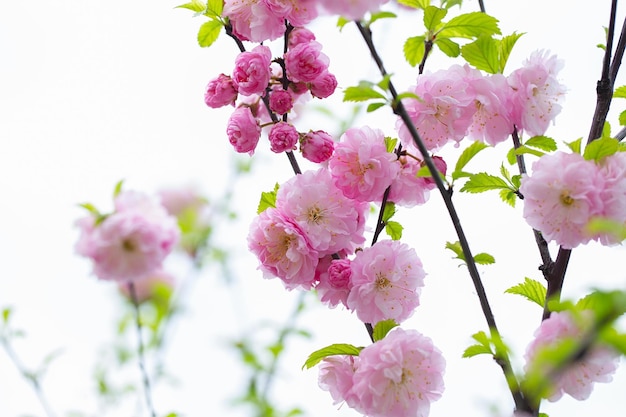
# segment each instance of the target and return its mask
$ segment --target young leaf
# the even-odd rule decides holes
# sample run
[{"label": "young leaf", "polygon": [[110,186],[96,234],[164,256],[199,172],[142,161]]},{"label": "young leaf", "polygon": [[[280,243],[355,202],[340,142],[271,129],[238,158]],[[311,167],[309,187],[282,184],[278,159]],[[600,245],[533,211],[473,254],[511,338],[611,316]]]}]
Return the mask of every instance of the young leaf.
[{"label": "young leaf", "polygon": [[487,253],[480,253],[473,256],[475,262],[481,265],[485,265],[494,264],[495,262],[495,258],[491,255]]},{"label": "young leaf", "polygon": [[445,248],[450,250],[455,253],[456,257],[455,259],[459,259],[465,262],[465,258],[462,248],[459,241],[453,243],[451,242],[446,242]]},{"label": "young leaf", "polygon": [[399,223],[395,221],[390,221],[386,223],[385,227],[385,231],[389,237],[393,240],[399,240],[402,238],[403,226]]},{"label": "young leaf", "polygon": [[212,45],[218,38],[220,33],[223,26],[222,22],[218,20],[209,20],[202,25],[199,30],[197,37],[198,42],[199,46],[204,47],[208,47]]},{"label": "young leaf", "polygon": [[446,9],[435,7],[437,6],[429,6],[424,9],[424,14],[423,19],[424,25],[427,31],[432,31],[436,30],[447,13]]},{"label": "young leaf", "polygon": [[512,207],[515,207],[515,205],[517,201],[517,194],[513,191],[509,189],[501,189],[499,193],[501,200],[506,203]]},{"label": "young leaf", "polygon": [[591,142],[586,146],[584,150],[583,157],[587,160],[592,160],[598,162],[604,157],[612,155],[618,151],[619,146],[617,140],[609,137],[602,137]]},{"label": "young leaf", "polygon": [[325,358],[329,356],[338,355],[351,355],[358,356],[362,348],[359,348],[350,344],[334,344],[318,350],[310,354],[302,368],[306,368],[309,369],[317,364]]},{"label": "young leaf", "polygon": [[489,36],[483,35],[473,42],[465,45],[461,48],[461,55],[469,64],[488,73],[494,74],[500,72],[500,65],[498,53],[498,42]]},{"label": "young leaf", "polygon": [[369,104],[366,109],[366,112],[369,113],[373,112],[386,105],[388,103],[382,102],[375,102]]},{"label": "young leaf", "polygon": [[499,73],[503,73],[507,62],[511,52],[517,40],[524,34],[522,33],[519,34],[514,32],[513,34],[503,37],[498,43],[498,47],[500,68]]},{"label": "young leaf", "polygon": [[113,197],[114,198],[115,198],[121,193],[124,181],[125,180],[121,180],[117,182],[114,188]]},{"label": "young leaf", "polygon": [[392,202],[387,202],[385,205],[383,212],[382,220],[383,222],[387,222],[395,215],[396,211],[396,207],[394,203]]},{"label": "young leaf", "polygon": [[530,147],[537,148],[548,152],[557,150],[557,144],[555,140],[551,138],[544,136],[534,136],[525,141],[524,145]]},{"label": "young leaf", "polygon": [[337,21],[337,22],[336,26],[338,27],[340,31],[349,23],[352,21],[342,16],[340,16]]},{"label": "young leaf", "polygon": [[510,189],[510,186],[502,179],[498,177],[482,172],[483,173],[473,174],[469,179],[463,186],[460,191],[463,192],[476,193],[480,193],[491,190],[502,189]]},{"label": "young leaf", "polygon": [[369,25],[373,24],[376,21],[385,18],[396,18],[397,16],[396,14],[391,12],[385,11],[381,11],[379,12],[371,14],[371,18],[368,24]]},{"label": "young leaf", "polygon": [[575,153],[581,154],[581,148],[582,138],[578,138],[577,140],[570,142],[566,142],[566,145]]},{"label": "young leaf", "polygon": [[417,9],[424,9],[430,5],[430,0],[398,0],[398,3],[403,5]]},{"label": "young leaf", "polygon": [[91,214],[96,217],[100,217],[101,215],[97,208],[92,204],[90,203],[82,203],[78,205],[87,210]]},{"label": "young leaf", "polygon": [[621,86],[615,89],[613,93],[613,98],[626,98],[626,85],[622,86]]},{"label": "young leaf", "polygon": [[208,0],[207,3],[207,9],[205,13],[206,16],[218,18],[219,17],[221,17],[223,11],[224,1],[222,0]]},{"label": "young leaf", "polygon": [[5,307],[2,311],[2,316],[3,322],[5,325],[8,324],[10,317],[12,313],[12,309],[9,307]]},{"label": "young leaf", "polygon": [[546,296],[546,289],[544,285],[538,281],[526,277],[524,282],[510,288],[505,291],[505,293],[521,295],[529,300],[538,304],[543,308],[545,304]]},{"label": "young leaf", "polygon": [[386,148],[388,153],[394,152],[395,149],[397,144],[398,140],[397,138],[385,137],[385,142]]},{"label": "young leaf", "polygon": [[386,97],[381,93],[377,91],[372,88],[365,85],[359,85],[346,88],[344,92],[344,96],[343,101],[348,102],[359,102],[366,101],[372,99],[385,99]]},{"label": "young leaf", "polygon": [[261,192],[261,196],[257,210],[257,214],[261,214],[265,210],[270,207],[275,208],[276,198],[277,192],[280,184],[276,183],[273,191],[267,192]]},{"label": "young leaf", "polygon": [[420,63],[425,53],[425,36],[414,36],[416,37],[411,37],[406,40],[403,49],[406,61],[413,67]]},{"label": "young leaf", "polygon": [[438,34],[438,36],[469,38],[476,38],[482,35],[490,36],[496,34],[501,34],[498,24],[498,20],[493,17],[481,12],[472,12],[470,13],[462,14],[453,18],[445,24]]},{"label": "young leaf", "polygon": [[203,12],[205,11],[206,7],[206,3],[200,0],[192,0],[191,2],[174,7],[177,8],[182,8],[190,10],[198,13]]},{"label": "young leaf", "polygon": [[515,150],[515,155],[531,154],[540,157],[546,154],[545,153],[545,152],[525,146],[526,145],[522,145]]},{"label": "young leaf", "polygon": [[464,352],[462,357],[466,358],[472,357],[481,354],[486,354],[495,355],[491,347],[491,341],[487,335],[482,331],[472,334],[472,338],[478,342],[478,344],[470,346]]},{"label": "young leaf", "polygon": [[443,53],[450,57],[457,57],[460,55],[461,49],[458,43],[455,42],[448,38],[442,37],[438,37],[434,43]]},{"label": "young leaf", "polygon": [[375,342],[382,339],[386,336],[388,332],[399,325],[392,319],[381,321],[376,324],[373,329],[373,338]]},{"label": "young leaf", "polygon": [[475,141],[462,152],[455,166],[454,172],[452,173],[452,177],[456,179],[455,173],[462,171],[469,161],[481,151],[488,147],[484,142]]},{"label": "young leaf", "polygon": [[626,110],[624,111],[622,111],[619,116],[619,122],[621,126],[626,126]]}]

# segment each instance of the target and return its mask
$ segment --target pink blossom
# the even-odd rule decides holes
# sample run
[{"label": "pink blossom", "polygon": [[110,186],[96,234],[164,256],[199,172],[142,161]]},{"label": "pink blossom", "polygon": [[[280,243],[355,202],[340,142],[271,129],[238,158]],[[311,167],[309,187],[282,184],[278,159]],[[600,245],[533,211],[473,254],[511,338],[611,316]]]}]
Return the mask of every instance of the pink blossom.
[{"label": "pink blossom", "polygon": [[390,0],[355,0],[347,1],[325,0],[318,0],[322,7],[332,14],[340,15],[350,20],[361,20],[367,12],[374,12],[379,10],[381,5],[386,3]]},{"label": "pink blossom", "polygon": [[329,60],[327,56],[321,52],[322,45],[316,41],[311,41],[306,43],[300,43],[296,45],[284,55],[286,73],[289,80],[293,82],[311,82],[324,73],[328,69]]},{"label": "pink blossom", "polygon": [[[450,141],[458,142],[464,138],[471,123],[476,110],[475,101],[476,97],[472,85],[473,80],[480,76],[476,70],[472,70],[467,66],[454,65],[448,69],[421,75],[416,86],[410,91],[417,95],[419,99],[407,99],[403,100],[408,114],[413,122],[428,150],[437,150]],[[403,121],[399,118],[396,125],[401,140],[404,146],[415,150],[413,139]]]},{"label": "pink blossom", "polygon": [[234,83],[240,94],[247,96],[255,94],[263,96],[270,80],[271,74],[270,68],[271,58],[271,51],[267,46],[259,45],[250,51],[242,52],[236,57],[232,78]]},{"label": "pink blossom", "polygon": [[290,32],[288,40],[288,46],[290,50],[298,44],[303,43],[307,43],[316,39],[314,33],[307,29],[303,27],[296,27]]},{"label": "pink blossom", "polygon": [[276,199],[276,206],[290,219],[296,223],[307,237],[312,248],[322,256],[335,253],[344,250],[351,252],[358,246],[363,244],[365,240],[363,236],[364,229],[366,205],[345,197],[341,191],[336,188],[327,169],[321,168],[316,171],[308,171],[293,177],[279,188]]},{"label": "pink blossom", "polygon": [[[624,225],[626,222],[626,152],[618,152],[603,159],[599,168],[600,174],[604,180],[604,187],[601,193],[601,198],[604,204],[604,210],[597,216]],[[608,233],[595,236],[602,244],[607,245],[619,243],[619,239],[615,235]]]},{"label": "pink blossom", "polygon": [[348,404],[354,403],[352,390],[354,383],[353,378],[359,362],[359,357],[351,355],[334,355],[323,359],[319,367],[319,374],[318,383],[321,389],[329,392],[334,401],[335,405],[348,400]]},{"label": "pink blossom", "polygon": [[300,149],[304,158],[315,163],[321,163],[327,161],[331,156],[334,150],[335,142],[329,134],[323,131],[320,130],[316,131],[310,131],[301,137],[300,144]]},{"label": "pink blossom", "polygon": [[234,105],[238,95],[237,89],[231,77],[221,73],[218,77],[210,81],[206,88],[204,99],[207,106],[214,108],[222,107],[228,105]]},{"label": "pink blossom", "polygon": [[224,0],[223,16],[228,17],[233,28],[233,32],[240,40],[248,40],[254,42],[262,42],[266,40],[273,40],[283,36],[285,29],[284,19],[272,12],[264,1],[250,0]]},{"label": "pink blossom", "polygon": [[77,253],[93,260],[94,273],[99,279],[123,282],[137,281],[147,277],[160,269],[164,260],[174,247],[179,237],[179,231],[176,220],[166,212],[164,208],[153,199],[141,193],[126,191],[116,196],[116,210],[98,223],[91,215],[86,219],[81,219],[76,223],[81,229],[81,236],[76,246]]},{"label": "pink blossom", "polygon": [[275,113],[280,115],[288,113],[292,108],[294,103],[294,99],[292,95],[288,90],[278,89],[274,90],[270,93],[270,109]]},{"label": "pink blossom", "polygon": [[310,89],[311,93],[314,97],[322,99],[328,97],[333,94],[337,86],[337,80],[335,76],[327,71],[326,71],[319,76],[310,83]]},{"label": "pink blossom", "polygon": [[228,121],[227,126],[227,135],[231,144],[237,152],[253,154],[261,135],[261,128],[258,121],[253,115],[250,107],[242,106],[235,109]]},{"label": "pink blossom", "polygon": [[563,62],[553,55],[548,57],[548,51],[535,51],[520,69],[516,70],[508,76],[508,83],[514,91],[512,98],[512,119],[520,131],[528,132],[531,136],[544,134],[550,124],[561,111],[561,102],[566,91],[565,87],[557,80],[556,75],[563,66]]},{"label": "pink blossom", "polygon": [[388,197],[389,201],[393,202],[397,205],[405,207],[411,207],[423,204],[429,199],[429,191],[436,187],[431,177],[418,177],[417,173],[421,168],[422,164],[418,161],[411,157],[405,156],[401,156],[399,160],[401,168],[399,174],[391,185],[390,191]]},{"label": "pink blossom", "polygon": [[268,135],[272,152],[278,153],[295,150],[300,136],[294,126],[286,122],[281,121],[273,125]]},{"label": "pink blossom", "polygon": [[382,240],[370,247],[358,252],[351,264],[352,276],[351,274],[352,286],[347,302],[349,309],[355,311],[359,319],[364,322],[375,324],[383,320],[392,319],[399,323],[405,320],[412,315],[414,310],[419,304],[419,298],[425,275],[421,262],[414,249],[399,241]]},{"label": "pink blossom", "polygon": [[248,237],[248,249],[256,255],[260,262],[259,268],[263,273],[265,278],[277,277],[282,280],[286,288],[290,290],[300,288],[307,290],[311,288],[315,281],[315,272],[319,257],[318,253],[313,249],[301,228],[293,221],[287,217],[279,210],[275,208],[268,208],[255,218],[251,225]]},{"label": "pink blossom", "polygon": [[[175,283],[175,279],[173,275],[160,269],[146,278],[133,282],[134,290],[137,303],[140,304],[150,300],[158,300],[168,296],[172,291]],[[128,283],[120,282],[118,288],[121,294],[130,301],[133,302]]]},{"label": "pink blossom", "polygon": [[495,74],[488,77],[480,77],[473,80],[472,85],[476,95],[475,105],[476,109],[472,121],[467,134],[473,139],[483,141],[493,146],[507,139],[509,135],[513,132],[514,124],[510,112],[512,96],[512,90],[507,82],[506,78],[500,74]]},{"label": "pink blossom", "polygon": [[351,288],[351,268],[349,259],[334,259],[325,273],[320,274],[320,279],[315,288],[320,299],[324,303],[328,304],[329,307],[333,308],[340,304],[347,306],[347,298]]},{"label": "pink blossom", "polygon": [[400,167],[396,155],[387,151],[382,131],[371,128],[367,127],[348,129],[341,138],[332,156],[329,160],[329,165],[335,184],[347,197],[361,201],[374,201],[382,199],[385,190],[394,180],[399,173]]},{"label": "pink blossom", "polygon": [[587,243],[592,237],[586,232],[586,226],[592,217],[601,213],[603,209],[603,203],[600,196],[600,191],[604,188],[603,180],[596,165],[592,161],[587,161],[578,154],[570,154],[562,152],[543,156],[533,164],[531,176],[525,175],[522,179],[520,190],[524,197],[524,204],[523,215],[529,225],[543,234],[544,238],[548,241],[554,240],[565,248],[573,248],[581,244]]},{"label": "pink blossom", "polygon": [[[589,397],[596,382],[610,382],[619,363],[620,355],[610,348],[602,345],[593,345],[586,353],[584,357],[571,365],[554,380],[550,392],[547,397],[549,401],[557,401],[565,393],[578,400],[584,400]],[[591,316],[583,313],[577,320],[567,311],[552,312],[549,318],[543,321],[534,334],[535,338],[527,348],[525,355],[526,362],[525,371],[545,372],[545,363],[535,363],[538,353],[543,349],[557,347],[560,342],[567,338],[579,339],[590,326],[584,324]]]},{"label": "pink blossom", "polygon": [[[359,412],[370,417],[428,417],[431,402],[438,400],[444,391],[443,375],[445,370],[445,360],[440,350],[435,347],[431,339],[412,329],[408,330],[396,327],[382,339],[364,348],[360,353],[353,379],[353,385],[346,398],[347,404]],[[336,387],[337,395],[344,393]],[[337,382],[344,382],[339,377]]]}]

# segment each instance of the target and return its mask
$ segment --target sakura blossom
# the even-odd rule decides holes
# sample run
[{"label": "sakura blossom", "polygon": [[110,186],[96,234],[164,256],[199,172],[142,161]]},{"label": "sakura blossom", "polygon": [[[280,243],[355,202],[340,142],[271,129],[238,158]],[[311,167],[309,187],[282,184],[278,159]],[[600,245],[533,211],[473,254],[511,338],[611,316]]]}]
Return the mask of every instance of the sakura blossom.
[{"label": "sakura blossom", "polygon": [[410,317],[419,303],[419,298],[425,275],[421,262],[414,249],[399,241],[381,240],[372,246],[357,252],[351,263],[351,277],[352,287],[348,297],[347,304],[349,309],[355,312],[361,321],[374,324],[383,320],[392,319],[399,323]]},{"label": "sakura blossom", "polygon": [[[591,347],[582,358],[569,366],[553,381],[547,399],[552,402],[559,400],[565,393],[580,401],[585,400],[590,396],[595,383],[606,383],[611,381],[612,377],[618,366],[620,359],[619,353],[606,346],[596,344]],[[561,312],[552,312],[549,318],[543,321],[534,334],[535,338],[527,348],[525,355],[526,362],[525,371],[542,371],[542,369],[536,369],[536,366],[546,366],[534,364],[537,356],[542,349],[554,348],[566,338],[579,339],[590,325],[591,311],[585,311],[576,318],[568,311]]]},{"label": "sakura blossom", "polygon": [[351,20],[360,20],[369,12],[374,12],[380,9],[380,6],[388,2],[390,0],[355,0],[347,1],[325,0],[319,0],[320,4],[328,13],[340,15]]},{"label": "sakura blossom", "polygon": [[341,137],[329,162],[329,166],[335,185],[349,198],[367,202],[381,200],[386,189],[394,181],[400,170],[400,165],[395,154],[388,152],[385,144],[383,131],[365,126],[365,127],[348,129]]},{"label": "sakura blossom", "polygon": [[288,46],[290,50],[298,44],[303,43],[307,43],[316,39],[315,34],[308,29],[303,27],[294,27],[290,33],[289,32]]},{"label": "sakura blossom", "polygon": [[[175,279],[172,274],[163,270],[159,270],[150,275],[146,278],[133,282],[135,298],[138,304],[157,299],[167,293],[171,293],[175,284]],[[124,283],[120,282],[118,285],[119,292],[130,301],[133,301],[128,283]]]},{"label": "sakura blossom", "polygon": [[289,123],[280,121],[272,126],[268,135],[272,152],[279,153],[295,150],[299,139],[299,135],[295,127]]},{"label": "sakura blossom", "polygon": [[354,375],[360,359],[359,356],[347,355],[335,355],[324,358],[319,366],[319,371],[318,384],[320,388],[330,393],[335,405],[346,401],[352,407],[356,403],[356,399],[353,393],[354,379]]},{"label": "sakura blossom", "polygon": [[[601,160],[599,167],[600,173],[605,182],[601,194],[601,198],[604,204],[604,208],[602,212],[598,217],[612,221],[619,224],[626,224],[626,152],[618,152]],[[602,244],[607,245],[619,243],[618,239],[612,234],[605,233],[594,237],[599,240]]]},{"label": "sakura blossom", "polygon": [[[421,162],[411,157],[405,155],[400,157],[399,161],[401,168],[399,174],[391,185],[388,200],[400,206],[407,207],[411,207],[423,204],[428,200],[430,192],[436,186],[431,177],[418,177],[417,174],[422,166]],[[443,173],[445,176],[445,162],[440,158],[437,160],[443,162]]]},{"label": "sakura blossom", "polygon": [[204,97],[206,105],[212,108],[217,108],[229,105],[234,105],[238,95],[237,89],[231,77],[221,73],[218,77],[210,81],[206,88],[205,95]]},{"label": "sakura blossom", "polygon": [[267,46],[259,45],[250,51],[242,52],[236,57],[232,78],[233,82],[239,93],[246,96],[255,95],[263,96],[271,78],[270,62],[271,64],[271,51]]},{"label": "sakura blossom", "polygon": [[320,274],[320,278],[315,287],[317,293],[321,301],[326,304],[331,308],[333,308],[340,304],[347,306],[347,298],[351,288],[351,268],[349,259],[334,259],[324,273]]},{"label": "sakura blossom", "polygon": [[367,205],[348,198],[335,186],[327,169],[321,168],[316,171],[308,171],[293,177],[279,188],[276,199],[276,207],[280,209],[284,215],[297,224],[306,236],[311,246],[321,256],[332,254],[344,250],[350,253],[358,246],[363,244],[365,240],[363,235]]},{"label": "sakura blossom", "polygon": [[565,64],[554,55],[549,55],[548,51],[534,51],[524,63],[522,67],[514,71],[508,77],[508,83],[514,91],[512,97],[512,119],[518,129],[526,132],[532,136],[544,134],[551,123],[561,111],[561,103],[566,92],[565,86],[558,81],[557,74]]},{"label": "sakura blossom", "polygon": [[294,99],[293,95],[289,91],[281,89],[277,89],[272,91],[270,95],[270,110],[275,113],[280,115],[288,113],[292,108],[294,103]]},{"label": "sakura blossom", "polygon": [[500,74],[495,74],[490,76],[476,77],[472,82],[472,87],[475,93],[475,103],[476,109],[467,133],[470,138],[485,142],[493,146],[507,139],[509,135],[513,132],[514,124],[510,110],[513,92],[504,76]]},{"label": "sakura blossom", "polygon": [[309,42],[297,44],[284,55],[286,73],[290,81],[297,82],[311,82],[327,71],[329,63],[329,58],[321,52],[322,46],[319,42],[313,40]]},{"label": "sakura blossom", "polygon": [[[468,129],[472,123],[476,107],[475,103],[476,97],[472,84],[475,79],[481,77],[480,73],[466,66],[453,65],[448,69],[422,74],[417,81],[417,85],[409,90],[420,98],[403,99],[406,110],[417,129],[427,149],[434,151],[439,149],[450,141],[458,142],[465,137]],[[409,149],[415,149],[413,139],[403,121],[399,118],[396,123],[396,128],[403,145]]]},{"label": "sakura blossom", "polygon": [[81,231],[81,235],[76,245],[77,253],[92,260],[94,274],[100,279],[121,282],[134,282],[146,278],[160,269],[165,259],[173,249],[179,238],[180,233],[175,218],[167,214],[164,208],[154,199],[142,193],[131,191],[124,191],[115,198],[116,210],[111,214],[98,218],[92,214],[76,222]]},{"label": "sakura blossom", "polygon": [[592,217],[602,214],[604,206],[601,196],[601,191],[604,187],[604,181],[597,166],[591,161],[585,160],[581,155],[574,153],[557,152],[550,155],[544,155],[532,165],[532,174],[523,176],[520,191],[524,197],[523,216],[529,225],[540,232],[547,241],[554,241],[565,248],[572,248],[590,241],[592,237],[585,229]]},{"label": "sakura blossom", "polygon": [[[351,407],[369,417],[428,417],[430,410],[430,404],[440,398],[444,390],[443,376],[445,369],[445,360],[441,352],[433,343],[431,339],[412,329],[406,330],[397,326],[382,339],[364,348],[360,353],[353,379],[353,386],[346,397],[346,403]],[[335,386],[336,396],[344,392]],[[337,382],[344,381],[336,377]]]},{"label": "sakura blossom", "polygon": [[224,0],[223,16],[228,17],[233,29],[233,33],[241,40],[246,40],[254,42],[262,42],[266,40],[273,40],[283,36],[285,29],[284,19],[280,16],[274,14],[264,1],[242,0]]},{"label": "sakura blossom", "polygon": [[282,280],[286,288],[290,290],[298,288],[308,290],[314,285],[316,268],[319,258],[317,251],[313,248],[302,229],[292,220],[279,210],[275,208],[268,208],[255,218],[250,227],[248,238],[248,248],[260,261],[259,269],[263,272],[265,278],[272,278],[276,277]]},{"label": "sakura blossom", "polygon": [[331,96],[334,92],[338,84],[335,76],[329,72],[325,71],[319,76],[313,80],[310,84],[310,89],[312,96],[322,99]]},{"label": "sakura blossom", "polygon": [[300,150],[304,158],[312,162],[317,163],[326,162],[331,156],[335,147],[335,142],[329,134],[323,131],[320,130],[316,131],[310,131],[302,136],[300,140]]},{"label": "sakura blossom", "polygon": [[247,106],[240,106],[234,110],[227,123],[227,134],[229,141],[236,151],[240,153],[246,153],[253,154],[261,135],[261,128],[258,119],[253,116],[251,108]]}]

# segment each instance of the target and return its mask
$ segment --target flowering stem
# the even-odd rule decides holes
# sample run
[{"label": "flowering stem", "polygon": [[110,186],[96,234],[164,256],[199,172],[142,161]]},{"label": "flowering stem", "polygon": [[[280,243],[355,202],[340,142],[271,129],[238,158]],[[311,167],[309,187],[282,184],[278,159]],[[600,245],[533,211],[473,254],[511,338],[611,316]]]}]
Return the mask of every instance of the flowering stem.
[{"label": "flowering stem", "polygon": [[[494,337],[499,337],[499,332],[489,302],[466,237],[450,195],[425,145],[402,103],[398,98],[398,94],[391,80],[388,87],[393,99],[393,110],[403,121],[424,159],[424,162],[428,167],[443,199],[459,240],[466,262],[469,273],[474,285],[483,313],[491,332]],[[507,353],[503,351],[499,353],[496,363],[500,365],[507,381],[517,410],[534,413],[534,409],[524,397],[520,389],[519,384],[515,376]],[[366,28],[357,21],[356,25],[368,48],[383,78],[387,74],[382,61],[373,43],[370,27]]]},{"label": "flowering stem", "polygon": [[32,387],[41,406],[48,417],[55,417],[56,415],[53,411],[44,393],[38,377],[36,373],[27,370],[11,345],[7,337],[0,335],[0,341],[5,351],[21,375],[29,382]]},{"label": "flowering stem", "polygon": [[479,0],[479,4],[480,10],[481,12],[486,13],[485,6],[484,7],[484,2],[483,0]]},{"label": "flowering stem", "polygon": [[142,328],[139,305],[134,284],[129,281],[128,287],[132,302],[134,306],[135,310],[136,328],[138,340],[138,360],[140,371],[142,375],[146,402],[149,411],[152,417],[156,417],[156,413],[152,402],[150,380],[145,367],[144,348],[142,333]]}]

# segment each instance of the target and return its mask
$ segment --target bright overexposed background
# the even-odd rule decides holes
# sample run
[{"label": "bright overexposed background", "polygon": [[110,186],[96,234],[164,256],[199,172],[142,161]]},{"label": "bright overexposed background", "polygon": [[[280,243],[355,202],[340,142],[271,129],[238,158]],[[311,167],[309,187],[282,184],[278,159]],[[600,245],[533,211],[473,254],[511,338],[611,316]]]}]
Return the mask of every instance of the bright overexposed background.
[{"label": "bright overexposed background", "polygon": [[[89,263],[72,252],[78,234],[72,223],[85,213],[76,205],[87,200],[106,211],[114,184],[124,178],[126,187],[152,193],[165,186],[193,185],[214,201],[231,188],[240,221],[223,225],[216,239],[231,251],[235,280],[228,286],[216,267],[196,278],[187,297],[187,308],[170,335],[166,365],[179,383],[155,386],[154,401],[159,414],[174,411],[188,417],[246,414],[230,406],[228,401],[244,391],[245,372],[226,344],[263,320],[282,321],[291,310],[298,294],[285,292],[278,280],[263,280],[244,244],[247,228],[256,211],[259,194],[292,175],[286,158],[270,154],[264,141],[258,146],[253,174],[231,183],[233,152],[224,133],[229,109],[209,110],[202,101],[204,85],[219,73],[230,73],[237,50],[233,42],[223,35],[211,49],[198,48],[195,34],[202,21],[172,1],[0,0],[0,223],[0,307],[13,307],[13,324],[27,332],[14,346],[25,364],[34,367],[50,352],[59,350],[42,383],[59,417],[73,410],[98,415],[92,372],[102,348],[113,341],[120,304],[114,286],[93,277]],[[487,358],[460,359],[473,333],[486,328],[468,275],[443,248],[446,241],[456,241],[439,196],[433,193],[428,205],[399,213],[405,228],[405,241],[415,247],[428,273],[420,308],[406,324],[431,337],[448,361],[445,396],[431,407],[432,416],[489,416],[494,408],[510,412],[511,402],[498,367]],[[609,13],[609,1],[486,1],[487,11],[499,19],[503,33],[525,32],[513,53],[507,71],[516,68],[534,49],[549,49],[566,62],[560,76],[569,89],[563,112],[548,134],[561,142],[587,136],[595,101],[595,84],[600,72],[603,36]],[[498,263],[480,269],[501,330],[513,349],[515,366],[522,367],[524,349],[540,319],[540,309],[517,297],[502,292],[527,276],[540,280],[539,259],[529,228],[521,221],[521,206],[511,210],[494,195],[469,196],[454,194],[474,252],[489,251]],[[290,344],[273,392],[277,404],[302,406],[310,416],[357,415],[347,407],[334,406],[329,395],[317,388],[317,371],[299,369],[309,352],[332,343],[368,344],[367,334],[355,316],[342,309],[330,310],[314,304],[300,323],[315,336],[311,340],[297,339]],[[625,288],[624,248],[605,248],[592,244],[574,251],[563,296],[577,298],[592,287]],[[335,18],[325,18],[313,26],[342,88],[377,75],[362,41],[350,24],[340,33],[334,26]],[[413,13],[398,22],[379,22],[374,26],[375,38],[399,89],[414,83],[417,71],[402,62],[402,37],[421,34],[421,14]],[[587,402],[566,399],[543,407],[551,416],[596,415],[619,417],[626,408],[626,370],[617,372],[614,383],[599,385]],[[33,393],[4,352],[0,350],[0,417],[44,415]],[[394,119],[386,109],[357,119],[356,125],[371,123],[393,136]],[[314,112],[312,116],[303,115],[298,129],[326,129],[337,133],[338,122]],[[496,170],[506,150],[486,150],[467,169]],[[433,71],[451,63],[438,53],[426,65]],[[327,100],[340,119],[351,113],[336,100]],[[465,10],[478,10],[477,1],[466,1]],[[449,165],[460,150],[449,149]],[[610,115],[617,127],[616,108]],[[134,415],[134,408],[119,417]]]}]

